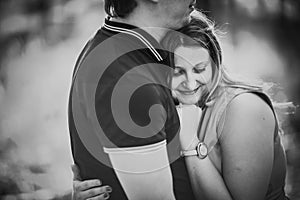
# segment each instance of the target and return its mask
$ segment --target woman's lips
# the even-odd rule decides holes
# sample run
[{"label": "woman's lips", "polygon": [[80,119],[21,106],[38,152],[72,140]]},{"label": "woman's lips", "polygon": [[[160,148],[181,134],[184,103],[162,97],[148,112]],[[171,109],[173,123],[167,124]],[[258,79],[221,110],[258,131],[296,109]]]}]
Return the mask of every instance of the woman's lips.
[{"label": "woman's lips", "polygon": [[185,95],[192,95],[196,93],[200,87],[199,85],[196,89],[192,90],[183,90],[185,91],[181,90],[176,90],[179,92]]}]

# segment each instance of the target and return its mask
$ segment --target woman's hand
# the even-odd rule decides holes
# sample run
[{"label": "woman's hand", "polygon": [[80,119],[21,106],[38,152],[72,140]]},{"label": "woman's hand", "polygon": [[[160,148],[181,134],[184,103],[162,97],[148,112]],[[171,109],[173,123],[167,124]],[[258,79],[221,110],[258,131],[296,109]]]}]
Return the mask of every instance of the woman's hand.
[{"label": "woman's hand", "polygon": [[75,200],[105,200],[109,198],[109,193],[111,193],[113,189],[109,186],[101,186],[102,184],[100,180],[96,179],[81,181],[81,178],[79,174],[79,170],[77,166],[76,165],[72,165],[73,177],[73,190],[72,199]]},{"label": "woman's hand", "polygon": [[200,108],[195,105],[179,105],[178,107],[177,105],[177,110],[180,120],[181,129],[180,130],[180,141],[182,150],[190,150],[194,148],[198,143],[199,142],[197,134],[200,120],[202,112],[201,108]]}]

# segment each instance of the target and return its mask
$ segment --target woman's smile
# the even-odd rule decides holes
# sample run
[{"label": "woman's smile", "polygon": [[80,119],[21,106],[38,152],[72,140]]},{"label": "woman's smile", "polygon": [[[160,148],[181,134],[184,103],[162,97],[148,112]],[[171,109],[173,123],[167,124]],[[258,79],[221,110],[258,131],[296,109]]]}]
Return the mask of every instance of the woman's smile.
[{"label": "woman's smile", "polygon": [[198,90],[201,86],[200,84],[196,89],[192,90],[182,90],[178,89],[177,91],[183,94],[184,95],[194,95]]}]

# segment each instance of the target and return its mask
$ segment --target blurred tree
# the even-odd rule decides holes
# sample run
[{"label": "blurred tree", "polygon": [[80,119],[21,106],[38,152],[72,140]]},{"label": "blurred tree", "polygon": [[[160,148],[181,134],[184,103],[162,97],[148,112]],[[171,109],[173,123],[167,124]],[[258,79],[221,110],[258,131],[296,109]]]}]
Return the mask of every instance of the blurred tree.
[{"label": "blurred tree", "polygon": [[[53,10],[56,6],[63,5],[70,0],[1,0],[0,3],[0,82],[0,96],[5,95],[5,91],[7,82],[7,65],[8,60],[13,59],[18,56],[25,50],[26,46],[30,40],[39,37],[47,40],[49,30],[56,26],[60,27],[60,31],[54,33],[54,37],[58,42],[66,38],[65,34],[70,35],[72,32],[70,28],[73,23],[65,23],[65,21],[53,22]],[[17,146],[13,140],[9,138],[3,137],[1,129],[3,128],[0,125],[0,199],[6,196],[10,196],[23,199],[18,195],[24,192],[33,192],[42,189],[39,185],[25,181],[22,173],[27,170],[31,173],[44,173],[45,171],[44,166],[35,165],[33,166],[27,166],[20,161],[14,159],[13,153]],[[55,199],[71,199],[70,194],[67,194],[62,197],[55,197]],[[64,20],[68,20],[69,15],[61,19]],[[61,27],[59,23],[64,24]],[[62,31],[64,34],[60,34]]]}]

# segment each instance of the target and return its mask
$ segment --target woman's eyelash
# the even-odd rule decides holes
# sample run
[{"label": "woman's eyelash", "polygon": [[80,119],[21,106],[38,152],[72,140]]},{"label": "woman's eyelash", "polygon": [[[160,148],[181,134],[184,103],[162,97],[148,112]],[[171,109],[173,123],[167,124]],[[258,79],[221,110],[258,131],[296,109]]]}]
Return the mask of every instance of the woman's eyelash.
[{"label": "woman's eyelash", "polygon": [[200,73],[206,70],[206,67],[201,67],[203,68],[194,68],[194,70],[196,73]]},{"label": "woman's eyelash", "polygon": [[[198,66],[193,68],[194,73],[201,73],[205,71],[206,69],[206,65],[201,65],[203,66]],[[175,67],[174,71],[174,75],[176,76],[181,75],[185,73],[185,70],[184,70],[179,67]]]}]

